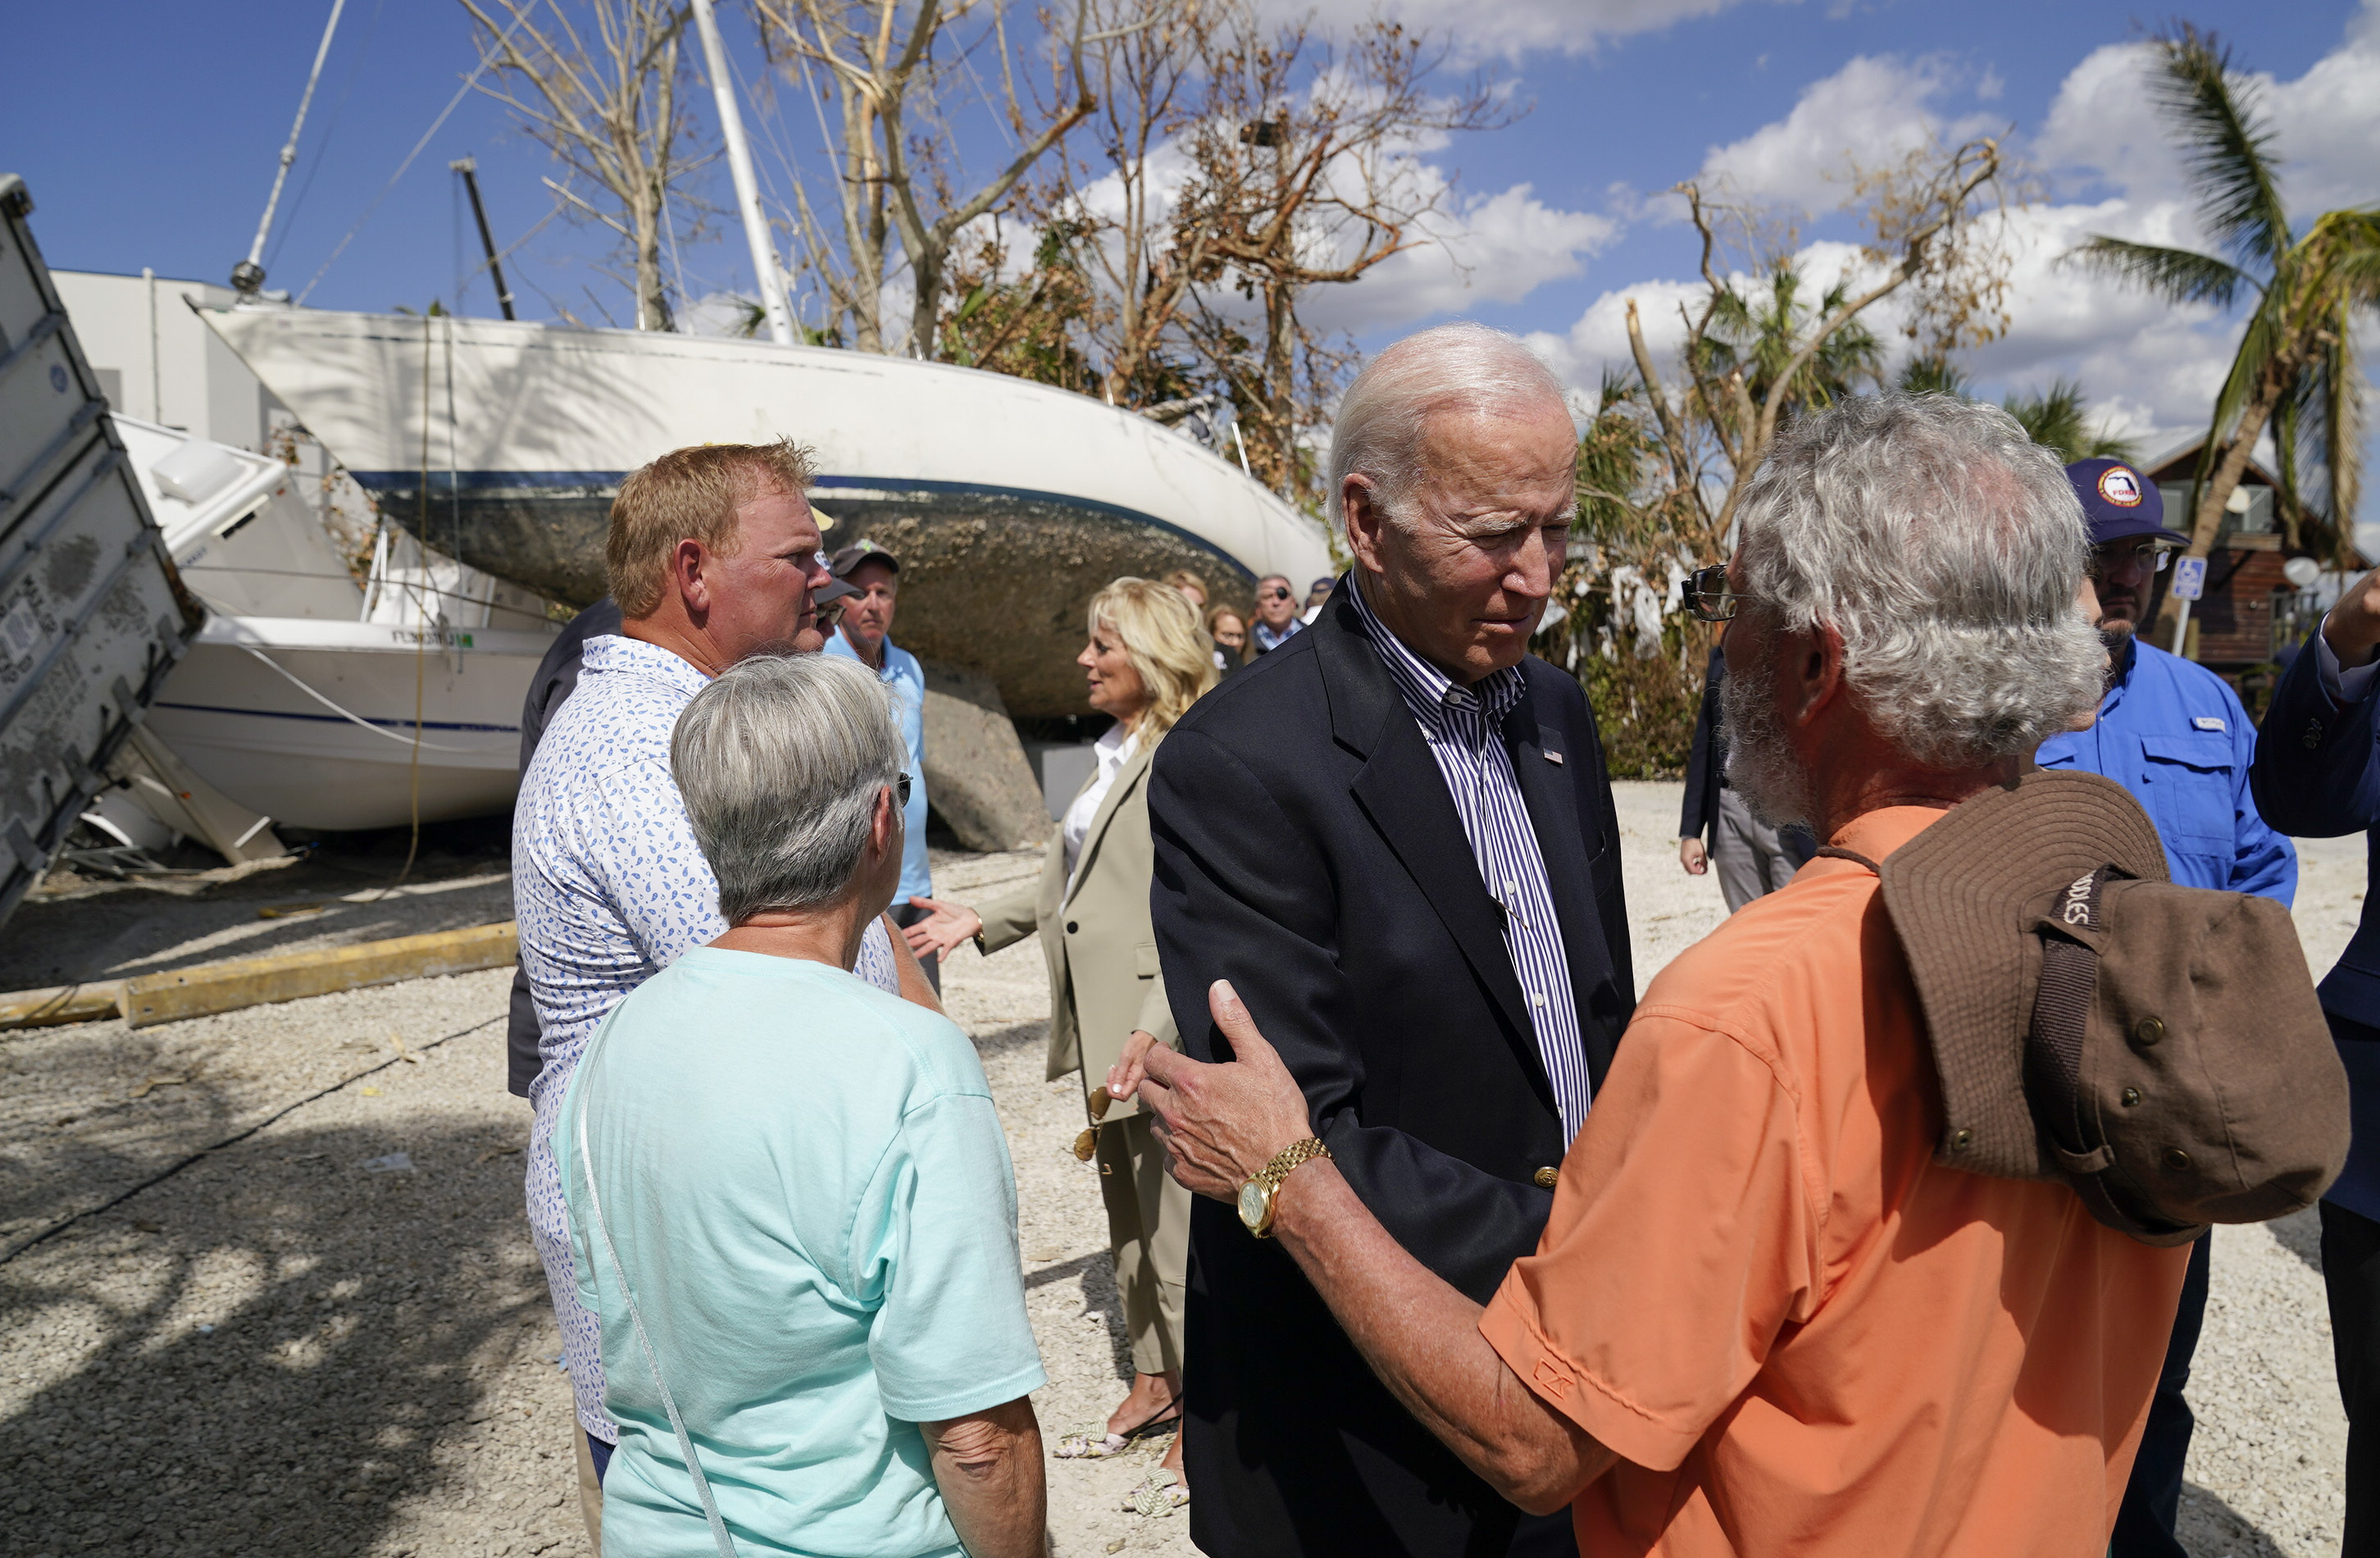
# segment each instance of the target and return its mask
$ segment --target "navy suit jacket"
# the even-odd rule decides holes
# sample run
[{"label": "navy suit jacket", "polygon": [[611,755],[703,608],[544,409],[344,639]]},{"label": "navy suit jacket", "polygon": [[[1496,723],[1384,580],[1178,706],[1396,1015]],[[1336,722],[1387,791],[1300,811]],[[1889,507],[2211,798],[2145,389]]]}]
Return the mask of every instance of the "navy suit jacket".
[{"label": "navy suit jacket", "polygon": [[[2380,706],[2380,688],[2349,707],[2335,702],[2321,686],[2318,651],[2310,641],[2283,673],[2259,730],[2251,773],[2252,797],[2267,824],[2284,834],[2308,837],[2336,836],[2367,831],[2367,877],[2380,854],[2380,730],[2375,730],[2375,706]],[[2358,930],[2337,965],[2319,985],[2325,1009],[2357,1023],[2380,1029],[2380,927],[2368,892]]]},{"label": "navy suit jacket", "polygon": [[1715,646],[1709,653],[1705,685],[1695,722],[1684,780],[1684,792],[1679,839],[1696,838],[1712,843],[1718,812],[1718,798],[1727,759],[1726,738],[1720,725],[1719,710],[1725,669],[1722,649]]},{"label": "navy suit jacket", "polygon": [[[1184,1050],[1200,1061],[1230,1058],[1207,1007],[1209,982],[1228,977],[1306,1094],[1313,1126],[1358,1195],[1407,1250],[1454,1286],[1483,1302],[1542,1234],[1552,1197],[1534,1177],[1564,1158],[1562,1126],[1500,926],[1453,803],[1411,712],[1362,628],[1342,583],[1315,623],[1196,703],[1156,749],[1150,788],[1153,930]],[[1184,1364],[1193,1540],[1215,1558],[1438,1558],[1569,1550],[1568,1515],[1531,1523],[1442,1447],[1381,1386],[1290,1259],[1243,1229],[1232,1208],[1201,1198],[1193,1208]],[[1590,1081],[1599,1089],[1635,1001],[1616,817],[1595,721],[1574,679],[1535,658],[1523,661],[1526,689],[1501,725],[1560,917]]]}]

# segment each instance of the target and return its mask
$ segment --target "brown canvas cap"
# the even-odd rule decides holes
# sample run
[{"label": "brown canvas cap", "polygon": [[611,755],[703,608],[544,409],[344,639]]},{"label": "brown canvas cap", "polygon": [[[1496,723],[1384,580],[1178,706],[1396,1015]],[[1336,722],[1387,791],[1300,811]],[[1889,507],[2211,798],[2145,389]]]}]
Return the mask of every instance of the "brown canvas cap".
[{"label": "brown canvas cap", "polygon": [[2038,770],[1966,801],[1892,853],[1883,872],[1883,894],[1918,989],[1943,1089],[1944,1125],[1937,1162],[2003,1177],[2058,1177],[2058,1168],[2040,1144],[2022,1084],[2024,1050],[2042,955],[2031,927],[2039,905],[2106,864],[2143,880],[2168,881],[2167,859],[2154,827],[2124,787],[2097,774]]},{"label": "brown canvas cap", "polygon": [[2263,896],[2172,886],[2155,830],[2125,788],[2096,774],[2036,771],[1963,803],[1881,863],[1882,895],[1918,988],[1945,1111],[1936,1162],[1973,1173],[2067,1182],[2099,1222],[2153,1245],[2187,1242],[2210,1223],[2263,1221],[2312,1204],[2343,1167],[2349,1135],[2345,1080],[2289,911]]}]

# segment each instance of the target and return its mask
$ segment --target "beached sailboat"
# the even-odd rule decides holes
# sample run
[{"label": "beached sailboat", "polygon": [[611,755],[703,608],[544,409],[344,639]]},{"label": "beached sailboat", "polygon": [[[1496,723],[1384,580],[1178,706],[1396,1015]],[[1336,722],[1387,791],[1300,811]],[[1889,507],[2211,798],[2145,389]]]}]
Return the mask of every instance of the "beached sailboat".
[{"label": "beached sailboat", "polygon": [[1062,390],[951,365],[759,340],[244,305],[199,312],[375,500],[382,515],[438,551],[540,596],[580,605],[602,594],[602,540],[612,497],[625,472],[667,449],[699,443],[793,438],[818,452],[814,503],[831,518],[830,547],[867,536],[903,560],[899,640],[921,658],[990,675],[1014,716],[1050,716],[1082,712],[1079,651],[1088,600],[1114,577],[1195,569],[1226,597],[1246,597],[1257,576],[1279,571],[1299,585],[1333,570],[1323,529],[1197,442],[1141,417]]}]

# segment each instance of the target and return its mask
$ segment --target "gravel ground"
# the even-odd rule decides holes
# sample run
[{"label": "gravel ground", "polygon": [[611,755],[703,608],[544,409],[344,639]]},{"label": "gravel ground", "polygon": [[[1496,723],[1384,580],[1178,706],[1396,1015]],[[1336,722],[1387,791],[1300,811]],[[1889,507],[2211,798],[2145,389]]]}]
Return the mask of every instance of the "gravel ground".
[{"label": "gravel ground", "polygon": [[[132,1031],[115,1021],[0,1036],[0,1500],[11,1553],[471,1555],[582,1552],[568,1448],[568,1396],[544,1289],[521,1219],[519,1174],[528,1110],[504,1093],[501,1022],[507,975],[500,970],[354,992]],[[2311,1219],[2216,1233],[2213,1300],[2191,1394],[2200,1414],[2182,1531],[2194,1558],[2332,1552],[2339,1537],[2343,1443]],[[1047,1437],[1106,1415],[1129,1371],[1094,1173],[1068,1150],[1080,1121],[1077,1082],[1041,1080],[1047,992],[1038,953],[1028,943],[985,961],[963,950],[945,971],[949,1008],[981,1048],[1017,1166],[1028,1303],[1051,1381],[1035,1398]],[[0,985],[54,982],[138,962],[157,968],[252,950],[256,909],[299,895],[253,873],[237,882],[67,892],[29,905],[10,928]],[[1674,863],[1675,785],[1619,785],[1639,982],[1722,918],[1715,881],[1686,878]],[[1190,1552],[1186,1521],[1124,1515],[1122,1495],[1164,1452],[1161,1440],[1121,1462],[1050,1465],[1054,1552]],[[337,941],[504,917],[509,895],[479,861],[456,857],[428,893],[328,910],[304,935]],[[2363,884],[2360,840],[2308,842],[2299,918],[2313,966],[2326,968],[2352,929]],[[1038,857],[938,855],[938,890],[978,901],[1031,880]],[[167,1174],[190,1155],[249,1129],[255,1133]],[[65,976],[21,977],[44,959]]]}]

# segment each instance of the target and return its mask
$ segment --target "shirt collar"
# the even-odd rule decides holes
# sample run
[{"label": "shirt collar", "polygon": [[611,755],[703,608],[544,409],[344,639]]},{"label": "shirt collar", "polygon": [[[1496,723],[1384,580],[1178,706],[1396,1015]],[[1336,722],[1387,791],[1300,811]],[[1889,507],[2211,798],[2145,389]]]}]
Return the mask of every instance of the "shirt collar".
[{"label": "shirt collar", "polygon": [[1479,710],[1491,722],[1498,721],[1520,700],[1525,683],[1518,665],[1498,670],[1468,688],[1458,686],[1447,674],[1415,652],[1370,611],[1360,578],[1349,591],[1365,634],[1378,653],[1412,712],[1427,723],[1435,723],[1446,710]]},{"label": "shirt collar", "polygon": [[675,652],[648,642],[618,635],[601,635],[588,639],[583,652],[583,670],[588,673],[633,676],[656,680],[690,696],[709,684],[711,677]]}]

